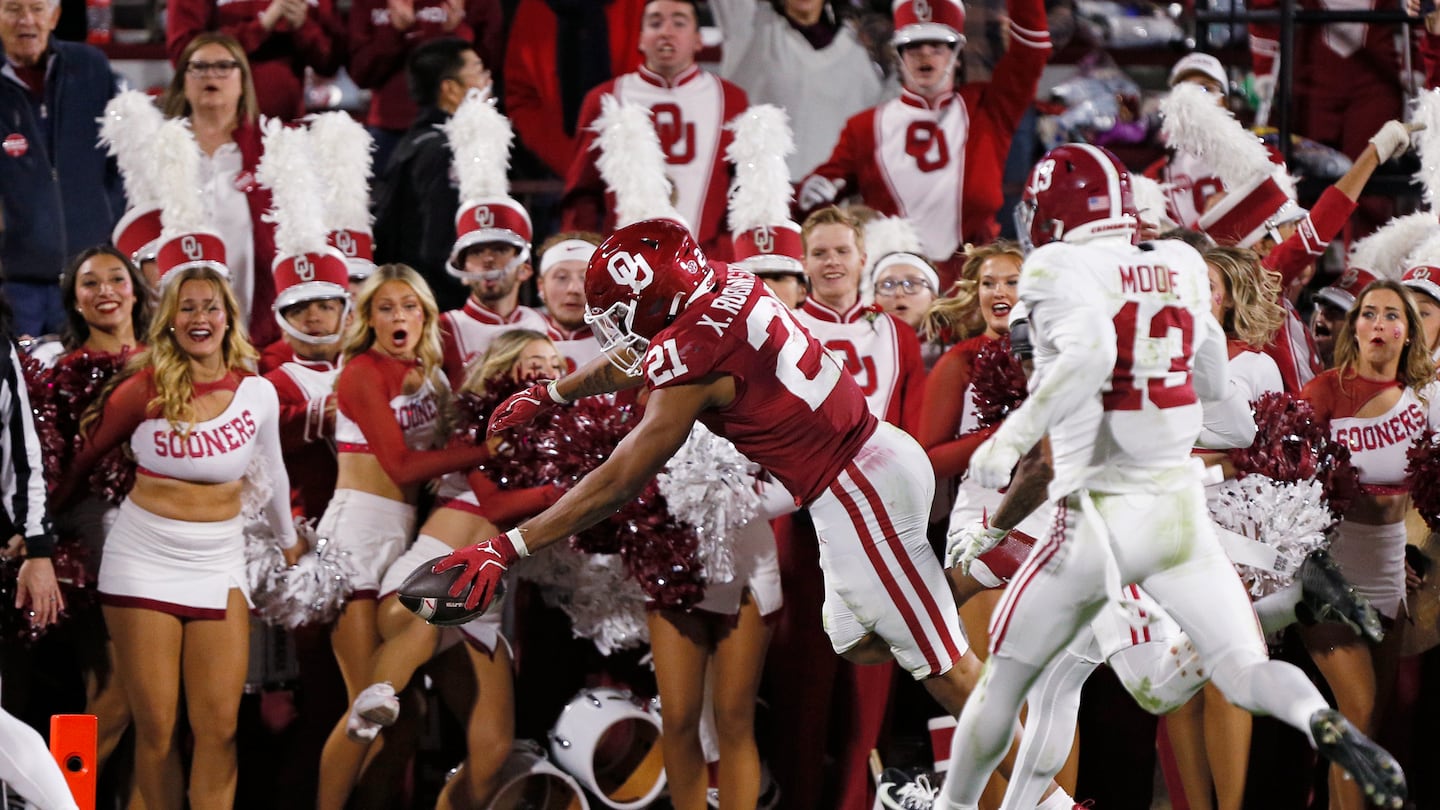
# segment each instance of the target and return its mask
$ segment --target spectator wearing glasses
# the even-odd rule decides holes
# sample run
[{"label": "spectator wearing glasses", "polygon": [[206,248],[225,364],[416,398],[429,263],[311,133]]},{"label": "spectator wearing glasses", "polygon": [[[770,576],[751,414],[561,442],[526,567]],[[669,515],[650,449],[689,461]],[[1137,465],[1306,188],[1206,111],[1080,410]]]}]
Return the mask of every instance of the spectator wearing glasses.
[{"label": "spectator wearing glasses", "polygon": [[248,60],[239,42],[224,33],[206,32],[194,37],[180,55],[176,72],[163,98],[162,108],[167,118],[187,117],[201,152],[202,197],[212,221],[223,240],[230,274],[229,281],[254,346],[264,348],[279,338],[279,330],[272,314],[275,292],[271,268],[275,253],[273,224],[262,217],[271,207],[271,192],[259,184],[254,176],[263,151],[257,99]]},{"label": "spectator wearing glasses", "polygon": [[[873,291],[874,301],[884,312],[902,321],[916,331],[918,337],[922,332],[926,314],[938,295],[939,275],[930,261],[916,252],[892,252],[880,258],[875,264]],[[945,351],[941,341],[924,340],[921,344],[921,353],[924,370],[928,371]]]},{"label": "spectator wearing glasses", "polygon": [[65,322],[58,281],[68,258],[83,249],[108,242],[112,228],[124,207],[124,196],[116,166],[97,145],[99,119],[116,91],[116,82],[104,55],[90,46],[56,40],[51,35],[61,15],[59,0],[0,0],[0,137],[5,149],[0,155],[0,211],[6,235],[0,242],[0,259],[6,271],[6,293],[14,307],[16,335],[38,335],[59,331]]},{"label": "spectator wearing glasses", "polygon": [[217,31],[233,37],[240,43],[252,65],[261,114],[291,121],[305,114],[305,75],[307,67],[324,76],[333,76],[342,63],[345,51],[343,24],[331,0],[172,0],[166,16],[166,42],[168,51],[179,68],[178,59],[195,36],[204,30]]}]

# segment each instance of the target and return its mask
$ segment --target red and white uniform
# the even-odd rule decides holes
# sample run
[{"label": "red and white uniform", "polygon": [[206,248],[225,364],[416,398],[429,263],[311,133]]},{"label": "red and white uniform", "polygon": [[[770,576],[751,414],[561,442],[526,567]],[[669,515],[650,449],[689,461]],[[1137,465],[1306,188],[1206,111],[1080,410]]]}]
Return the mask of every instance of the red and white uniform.
[{"label": "red and white uniform", "polygon": [[839,312],[809,297],[795,313],[796,317],[855,379],[866,399],[870,412],[879,418],[914,434],[919,425],[925,382],[925,375],[918,339],[912,328],[875,306],[868,307],[858,303],[845,312]]},{"label": "red and white uniform", "polygon": [[440,323],[443,355],[443,368],[452,388],[458,388],[463,381],[467,365],[474,359],[484,354],[495,337],[513,329],[528,329],[544,333],[549,333],[549,323],[545,316],[532,308],[519,306],[508,316],[502,316],[481,304],[472,297],[467,299],[463,308],[442,314]]},{"label": "red and white uniform", "polygon": [[728,240],[724,226],[730,173],[724,154],[733,136],[723,125],[749,105],[742,89],[694,66],[670,81],[643,67],[592,89],[585,99],[577,126],[578,140],[574,160],[568,172],[562,210],[562,230],[611,231],[615,223],[613,196],[605,187],[596,163],[598,155],[592,148],[598,135],[591,127],[600,114],[602,96],[611,95],[624,102],[649,107],[666,161],[667,174],[676,191],[675,207],[689,225],[701,247],[712,255],[728,256]]},{"label": "red and white uniform", "polygon": [[[855,115],[847,122],[830,157],[812,173],[848,183],[844,193],[858,191],[866,205],[888,216],[903,216],[915,224],[927,256],[939,263],[950,259],[968,242],[983,244],[994,241],[1000,230],[995,218],[1002,205],[1002,175],[1012,138],[1022,115],[1035,98],[1041,73],[1052,49],[1042,0],[1009,0],[1011,44],[996,65],[992,82],[965,85],[932,103],[905,89],[900,97]],[[952,281],[959,267],[942,274],[942,286]]]},{"label": "red and white uniform", "polygon": [[[282,464],[278,424],[279,404],[273,386],[261,377],[233,372],[216,383],[195,386],[197,395],[223,390],[232,392],[231,401],[219,415],[178,430],[151,403],[156,396],[153,368],[146,368],[117,386],[106,403],[103,420],[75,465],[81,470],[121,442],[128,440],[140,474],[206,484],[226,483],[241,480],[254,460],[266,466],[274,488],[265,506],[266,517],[281,542],[293,544],[294,528],[289,509],[289,483]],[[138,507],[127,497],[107,538],[99,576],[99,591],[105,604],[157,610],[189,618],[223,619],[230,590],[238,588],[250,598],[245,569],[243,516],[216,522],[194,522],[165,518]]]},{"label": "red and white uniform", "polygon": [[263,376],[275,386],[279,401],[280,435],[285,464],[292,486],[292,508],[302,516],[319,519],[334,492],[338,468],[334,443],[334,423],[326,418],[327,406],[333,401],[335,384],[339,371],[338,365],[326,362],[303,361],[291,359]]},{"label": "red and white uniform", "polygon": [[871,416],[858,385],[755,276],[716,265],[722,282],[717,291],[694,302],[650,341],[645,364],[649,386],[658,390],[726,374],[736,381],[736,398],[727,408],[703,412],[700,422],[773,474],[800,503],[808,505],[818,533],[826,585],[826,626],[837,653],[849,649],[871,630],[886,639],[900,664],[919,679],[947,671],[966,648],[947,581],[924,535],[935,480],[922,450],[909,436]]},{"label": "red and white uniform", "polygon": [[1159,160],[1147,170],[1146,174],[1159,182],[1165,194],[1167,216],[1181,227],[1195,229],[1210,197],[1225,189],[1219,177],[1213,174],[1206,160],[1186,151],[1177,150],[1166,158]]},{"label": "red and white uniform", "polygon": [[571,331],[562,326],[546,314],[547,333],[565,361],[569,371],[573,371],[604,353],[590,326]]},{"label": "red and white uniform", "polygon": [[330,0],[307,0],[307,13],[299,29],[282,17],[269,32],[260,21],[260,14],[270,5],[270,0],[178,0],[168,5],[166,20],[166,46],[173,66],[187,46],[200,32],[217,31],[236,38],[248,57],[261,114],[290,121],[305,115],[304,85],[307,67],[322,75],[332,75],[344,62],[344,25]]},{"label": "red and white uniform", "polygon": [[[1351,459],[1359,475],[1362,492],[1373,495],[1406,494],[1406,452],[1420,433],[1440,423],[1440,384],[1432,383],[1418,392],[1397,381],[1376,381],[1330,369],[1307,384],[1301,395],[1313,405],[1317,419],[1327,424],[1334,439],[1351,450]],[[1358,524],[1343,518],[1330,550],[1348,581],[1383,614],[1394,618],[1404,598],[1404,554],[1407,536],[1403,521],[1383,526]],[[1375,397],[1397,388],[1402,390],[1398,400],[1382,414],[1366,417],[1357,416]]]}]

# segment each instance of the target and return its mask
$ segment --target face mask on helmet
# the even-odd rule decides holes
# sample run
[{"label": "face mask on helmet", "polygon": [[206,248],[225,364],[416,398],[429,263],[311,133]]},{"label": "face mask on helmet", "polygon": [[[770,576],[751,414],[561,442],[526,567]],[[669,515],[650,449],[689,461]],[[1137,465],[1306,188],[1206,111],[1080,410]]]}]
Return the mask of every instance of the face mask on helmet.
[{"label": "face mask on helmet", "polygon": [[635,311],[635,301],[615,301],[604,311],[587,311],[584,316],[585,322],[591,326],[601,347],[613,365],[630,377],[638,377],[649,340],[630,331]]},{"label": "face mask on helmet", "polygon": [[1128,172],[1112,154],[1101,148],[1083,144],[1068,144],[1049,151],[1031,170],[1023,195],[1014,213],[1019,240],[1026,252],[1054,241],[1081,243],[1103,237],[1123,237],[1133,243],[1138,233],[1138,219]]}]

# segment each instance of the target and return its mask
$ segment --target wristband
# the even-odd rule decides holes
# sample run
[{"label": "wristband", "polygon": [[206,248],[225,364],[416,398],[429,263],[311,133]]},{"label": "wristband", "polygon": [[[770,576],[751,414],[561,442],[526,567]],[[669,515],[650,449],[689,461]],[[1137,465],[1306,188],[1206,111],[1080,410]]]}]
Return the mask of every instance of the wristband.
[{"label": "wristband", "polygon": [[560,405],[570,404],[570,400],[566,399],[558,390],[558,380],[548,382],[546,389],[549,396],[554,403]]},{"label": "wristband", "polygon": [[517,525],[506,532],[505,536],[511,544],[517,558],[523,558],[529,556],[530,552],[525,542],[520,528]]}]

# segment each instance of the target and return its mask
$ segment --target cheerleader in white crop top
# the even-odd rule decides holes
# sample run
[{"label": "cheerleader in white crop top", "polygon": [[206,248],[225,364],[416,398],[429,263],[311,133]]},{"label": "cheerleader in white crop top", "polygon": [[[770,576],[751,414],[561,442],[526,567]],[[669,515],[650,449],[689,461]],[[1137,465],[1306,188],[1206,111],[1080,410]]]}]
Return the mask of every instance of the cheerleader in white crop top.
[{"label": "cheerleader in white crop top", "polygon": [[[1343,516],[1330,550],[1346,579],[1389,621],[1384,642],[1372,648],[1343,625],[1319,624],[1302,631],[1312,656],[1334,691],[1339,709],[1366,733],[1371,733],[1393,687],[1404,621],[1395,621],[1404,607],[1406,533],[1403,519],[1411,501],[1404,484],[1406,450],[1417,434],[1440,422],[1440,392],[1434,383],[1436,369],[1426,346],[1420,317],[1412,295],[1396,281],[1383,280],[1367,285],[1348,314],[1335,340],[1335,368],[1316,377],[1301,391],[1334,437],[1351,448],[1352,460],[1360,474],[1362,490]],[[1354,783],[1341,783],[1332,769],[1331,790],[1350,791]],[[1361,807],[1357,788],[1351,798]]]},{"label": "cheerleader in white crop top", "polygon": [[[490,455],[486,447],[463,444],[446,447],[442,416],[448,409],[449,388],[441,370],[442,357],[436,303],[427,283],[412,269],[403,265],[384,265],[371,274],[357,292],[355,315],[344,338],[343,365],[336,384],[338,472],[335,493],[316,531],[350,554],[355,592],[335,625],[332,642],[351,703],[370,682],[371,658],[381,639],[376,624],[376,598],[382,573],[410,545],[415,529],[415,499],[421,485],[448,472],[473,468]],[[333,763],[343,771],[358,770],[366,749],[346,737],[344,716],[329,736],[322,757],[322,770]],[[322,783],[319,808],[342,808],[348,788],[342,792]]]},{"label": "cheerleader in white crop top", "polygon": [[288,503],[288,482],[280,457],[276,394],[270,383],[249,373],[257,354],[246,340],[235,300],[224,277],[211,268],[194,266],[167,272],[145,351],[130,367],[138,370],[112,390],[94,427],[54,496],[63,507],[98,458],[128,440],[141,470],[107,538],[99,585],[107,624],[137,732],[136,779],[143,801],[150,807],[175,807],[179,778],[170,755],[182,686],[186,695],[194,749],[189,795],[196,806],[231,806],[236,785],[234,731],[247,669],[249,619],[247,607],[241,494],[244,474],[253,459],[266,466],[275,488],[265,511],[291,562],[304,550],[296,541]]}]

